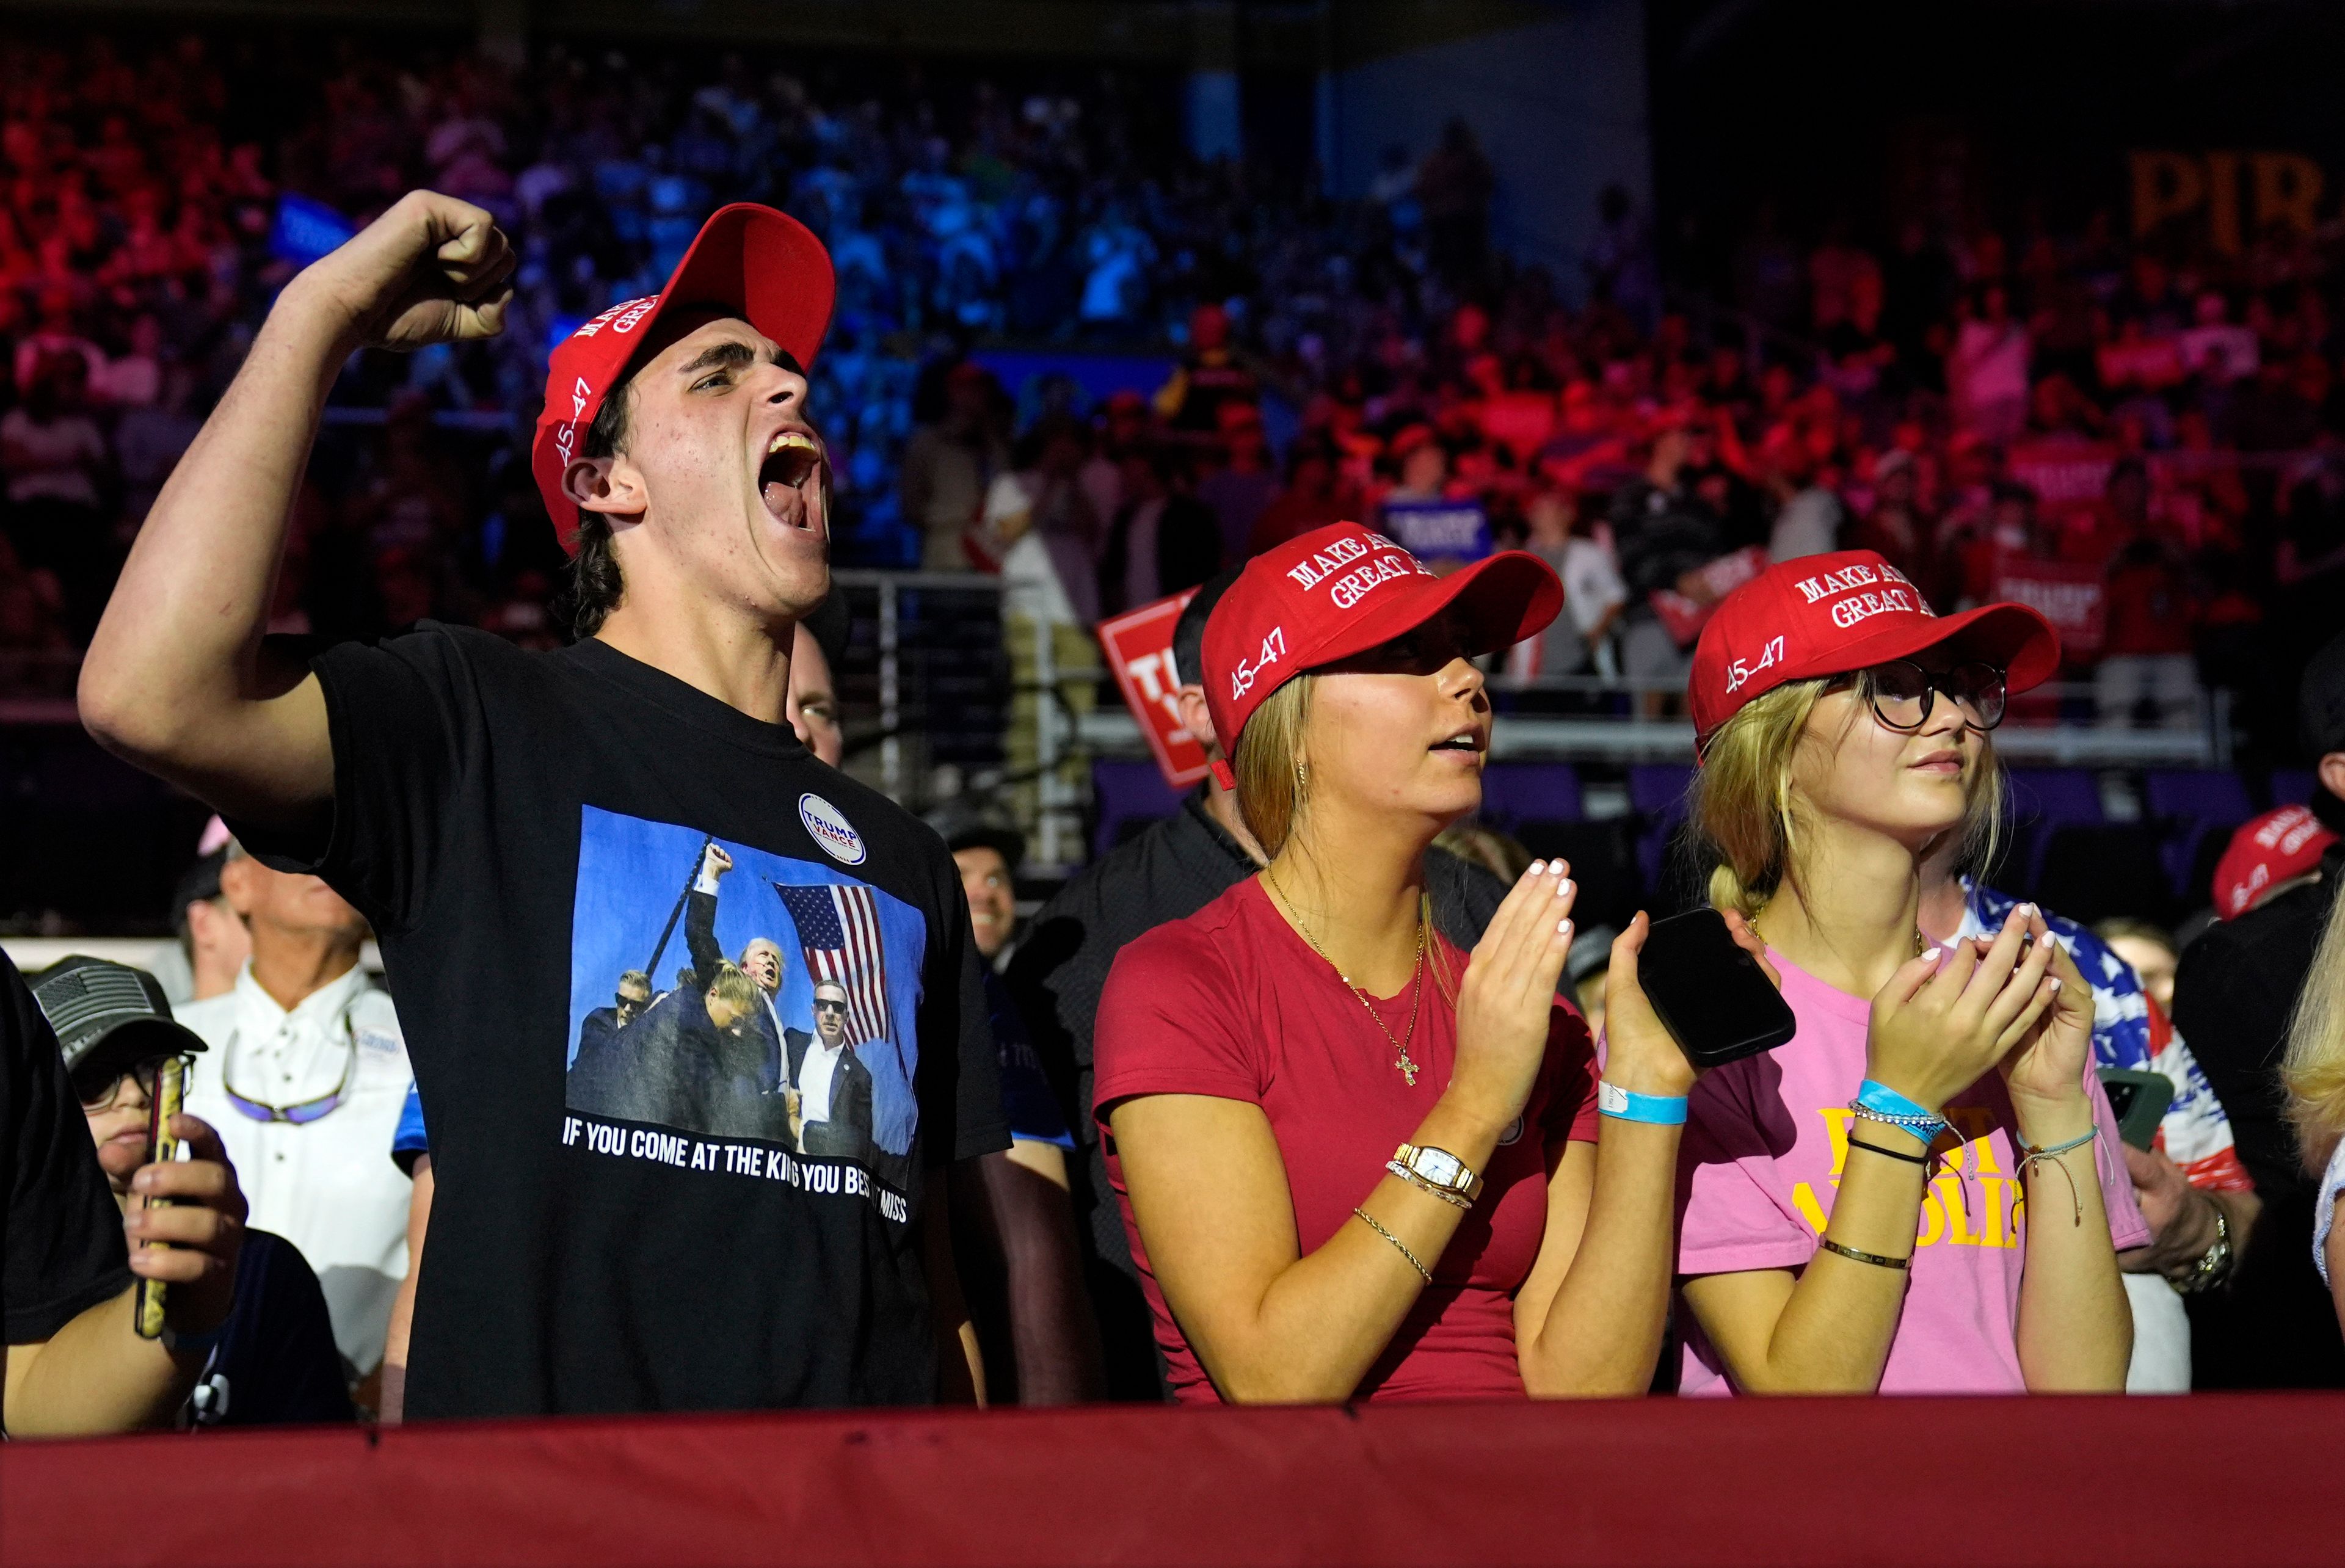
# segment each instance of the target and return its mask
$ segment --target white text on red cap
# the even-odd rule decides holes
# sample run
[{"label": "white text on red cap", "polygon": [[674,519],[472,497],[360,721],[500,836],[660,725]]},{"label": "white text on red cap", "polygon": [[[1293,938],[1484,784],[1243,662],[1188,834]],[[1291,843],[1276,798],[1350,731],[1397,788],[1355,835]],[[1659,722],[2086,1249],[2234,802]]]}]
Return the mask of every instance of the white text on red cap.
[{"label": "white text on red cap", "polygon": [[1283,625],[1274,628],[1265,636],[1255,662],[1250,665],[1241,659],[1232,674],[1232,701],[1241,699],[1251,688],[1264,669],[1283,658],[1286,650]]},{"label": "white text on red cap", "polygon": [[574,335],[580,337],[594,337],[607,324],[616,333],[624,335],[631,331],[647,311],[658,303],[658,296],[646,296],[620,302],[581,326]]},{"label": "white text on red cap", "polygon": [[1335,579],[1327,592],[1331,603],[1339,610],[1350,610],[1378,584],[1414,574],[1433,575],[1421,562],[1385,536],[1370,532],[1335,540],[1307,561],[1288,567],[1286,574],[1303,589],[1315,590],[1348,564],[1374,555],[1372,559]]},{"label": "white text on red cap", "polygon": [[[1891,566],[1877,568],[1861,562],[1799,581],[1796,585],[1809,605],[1830,597],[1840,596],[1829,612],[1835,625],[1844,630],[1871,616],[1890,612],[1934,615],[1909,580]],[[1876,583],[1883,585],[1878,592],[1865,592]]]}]

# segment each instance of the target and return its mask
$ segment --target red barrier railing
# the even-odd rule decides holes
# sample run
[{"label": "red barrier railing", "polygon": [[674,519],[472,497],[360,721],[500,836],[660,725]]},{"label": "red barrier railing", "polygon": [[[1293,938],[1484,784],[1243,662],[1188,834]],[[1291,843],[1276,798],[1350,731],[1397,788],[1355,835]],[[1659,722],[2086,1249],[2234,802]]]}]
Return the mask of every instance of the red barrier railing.
[{"label": "red barrier railing", "polygon": [[828,1413],[603,1419],[138,1438],[0,1446],[0,1561],[14,1568],[71,1563],[1880,1563],[2279,1564],[2345,1561],[2345,1395],[2209,1396],[2180,1399],[1646,1401],[1590,1404],[1199,1411],[1105,1407],[1061,1411]]}]

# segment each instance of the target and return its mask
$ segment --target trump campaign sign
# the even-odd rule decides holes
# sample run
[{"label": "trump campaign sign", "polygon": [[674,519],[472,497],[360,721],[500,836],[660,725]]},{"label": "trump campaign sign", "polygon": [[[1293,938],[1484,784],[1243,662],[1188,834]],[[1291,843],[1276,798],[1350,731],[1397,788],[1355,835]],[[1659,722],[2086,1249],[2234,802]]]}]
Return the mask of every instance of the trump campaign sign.
[{"label": "trump campaign sign", "polygon": [[1175,698],[1184,673],[1177,671],[1172,644],[1179,617],[1197,591],[1191,589],[1101,622],[1096,631],[1119,688],[1169,785],[1183,791],[1205,775],[1209,768],[1202,744],[1181,722]]}]

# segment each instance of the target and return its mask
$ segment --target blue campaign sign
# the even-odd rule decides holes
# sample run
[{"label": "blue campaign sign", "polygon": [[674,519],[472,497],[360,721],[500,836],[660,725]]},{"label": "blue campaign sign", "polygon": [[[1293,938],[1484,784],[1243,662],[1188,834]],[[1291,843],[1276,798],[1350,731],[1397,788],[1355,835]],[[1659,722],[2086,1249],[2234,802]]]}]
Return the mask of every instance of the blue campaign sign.
[{"label": "blue campaign sign", "polygon": [[305,267],[340,247],[357,234],[356,227],[334,208],[308,197],[289,193],[280,197],[269,242],[272,255]]},{"label": "blue campaign sign", "polygon": [[1383,508],[1384,531],[1422,560],[1478,560],[1492,552],[1492,540],[1487,513],[1477,501],[1388,501]]}]

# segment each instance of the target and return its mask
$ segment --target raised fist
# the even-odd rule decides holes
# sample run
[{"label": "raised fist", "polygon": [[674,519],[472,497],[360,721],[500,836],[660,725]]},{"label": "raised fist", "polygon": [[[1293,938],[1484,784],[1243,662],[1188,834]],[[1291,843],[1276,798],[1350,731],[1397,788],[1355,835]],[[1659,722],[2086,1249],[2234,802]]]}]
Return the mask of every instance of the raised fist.
[{"label": "raised fist", "polygon": [[488,210],[429,190],[411,191],[351,239],[303,271],[294,286],[327,303],[345,319],[359,343],[411,351],[433,343],[481,339],[502,331],[515,257]]}]

